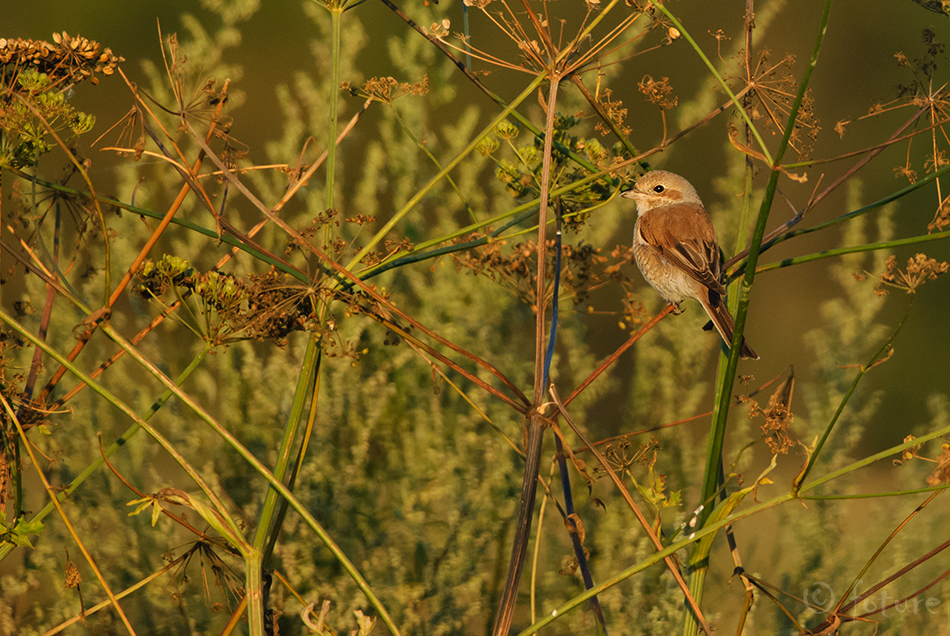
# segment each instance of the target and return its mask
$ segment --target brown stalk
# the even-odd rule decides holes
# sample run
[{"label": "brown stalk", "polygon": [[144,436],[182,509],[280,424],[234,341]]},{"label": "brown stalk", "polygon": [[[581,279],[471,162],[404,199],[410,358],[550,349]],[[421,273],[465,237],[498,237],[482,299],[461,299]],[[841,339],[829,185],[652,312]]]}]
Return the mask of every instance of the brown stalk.
[{"label": "brown stalk", "polygon": [[135,635],[136,633],[124,611],[119,604],[118,600],[108,584],[101,570],[81,539],[59,500],[53,487],[42,470],[24,429],[5,396],[0,393],[0,402],[8,418],[13,422],[26,451],[45,489],[67,528],[109,599],[109,600],[129,634]]},{"label": "brown stalk", "polygon": [[[926,108],[922,108],[884,142],[872,148],[848,154],[838,158],[853,156],[859,154],[868,153],[843,175],[823,190],[820,194],[812,196],[804,208],[790,219],[765,236],[762,242],[761,253],[786,239],[785,235],[790,233],[792,228],[802,221],[807,213],[813,209],[818,203],[845,182],[885,149],[905,138],[900,135],[923,114]],[[750,248],[746,248],[727,261],[723,266],[724,270],[748,256]],[[733,278],[741,274],[742,267],[728,277]],[[925,131],[918,131],[908,137],[914,136]]]},{"label": "brown stalk", "polygon": [[664,318],[673,311],[674,305],[668,304],[662,311],[655,316],[633,335],[619,348],[601,363],[568,397],[564,402],[565,405],[569,404],[600,375],[609,367],[617,361],[621,355]]},{"label": "brown stalk", "polygon": [[[184,183],[178,195],[158,226],[153,232],[146,243],[108,299],[106,307],[110,310],[117,301],[146,257],[157,242],[180,207],[191,188],[190,183]],[[40,401],[45,401],[62,378],[66,372],[66,367],[61,365],[48,382],[39,396]],[[207,134],[207,140],[211,139],[216,128],[225,100],[221,98]],[[79,339],[67,357],[70,362],[74,361],[90,338]],[[192,170],[192,174],[196,176],[205,156],[205,151],[202,147]],[[137,100],[141,101],[134,88],[120,68],[119,72],[136,95]],[[95,321],[93,329],[102,321]],[[222,93],[227,92],[227,81]],[[90,187],[90,192],[95,196],[94,190]],[[122,352],[118,352],[117,356],[121,356]],[[105,225],[102,232],[106,232]]]},{"label": "brown stalk", "polygon": [[523,415],[527,410],[526,406],[513,399],[479,378],[467,372],[459,365],[436,350],[413,336],[408,332],[395,323],[378,314],[370,314],[371,317],[391,331],[404,339],[414,348],[420,349],[467,378],[482,389],[506,403]]},{"label": "brown stalk", "polygon": [[[614,471],[605,457],[596,447],[576,424],[568,412],[565,404],[560,400],[553,382],[549,388],[549,392],[561,415],[575,433],[592,452],[614,483],[624,500],[632,511],[656,550],[661,551],[665,549],[649,522],[634,501],[629,492]],[[683,593],[694,614],[695,618],[700,624],[706,634],[712,634],[698,604],[690,592],[687,583],[683,578],[676,560],[673,555],[664,557],[664,561]]]},{"label": "brown stalk", "polygon": [[[556,69],[549,74],[550,82],[546,112],[547,118],[542,168],[538,226],[536,285],[535,376],[533,391],[533,407],[528,416],[528,428],[526,436],[525,461],[521,496],[512,549],[506,580],[493,630],[494,636],[503,636],[507,634],[511,626],[533,518],[543,441],[543,432],[547,425],[540,411],[544,393],[545,338],[546,328],[545,311],[547,303],[545,293],[547,213],[549,198],[555,112],[560,75]],[[535,24],[541,33],[546,33],[540,24]],[[526,0],[530,15],[537,21]]]},{"label": "brown stalk", "polygon": [[[208,155],[227,179],[259,210],[274,223],[297,241],[300,246],[313,254],[330,269],[372,298],[382,306],[431,338],[472,361],[492,374],[505,384],[526,407],[530,402],[516,386],[494,366],[481,358],[446,339],[409,316],[390,301],[382,296],[374,289],[311,243],[259,200],[215,154],[209,153]],[[475,376],[467,372],[461,371],[468,379],[475,381]],[[194,135],[194,129],[186,119],[185,124]],[[204,147],[208,147],[195,135],[197,142]],[[232,232],[230,224],[225,224],[225,228]]]},{"label": "brown stalk", "polygon": [[[522,0],[523,7],[553,63],[546,64],[532,53],[537,63],[545,67],[549,78],[548,97],[545,107],[547,118],[545,129],[540,191],[537,247],[535,362],[534,407],[529,415],[526,437],[526,455],[521,497],[507,576],[493,630],[495,636],[507,634],[511,626],[532,523],[544,429],[549,425],[543,416],[545,347],[546,322],[545,317],[545,268],[547,219],[553,150],[554,125],[558,91],[561,80],[570,76],[588,60],[584,57],[572,64],[566,52],[576,50],[578,42],[572,41],[562,53],[551,39],[549,31],[542,23],[527,0]],[[613,32],[613,37],[620,33],[620,29]],[[560,60],[567,60],[563,68]]]}]

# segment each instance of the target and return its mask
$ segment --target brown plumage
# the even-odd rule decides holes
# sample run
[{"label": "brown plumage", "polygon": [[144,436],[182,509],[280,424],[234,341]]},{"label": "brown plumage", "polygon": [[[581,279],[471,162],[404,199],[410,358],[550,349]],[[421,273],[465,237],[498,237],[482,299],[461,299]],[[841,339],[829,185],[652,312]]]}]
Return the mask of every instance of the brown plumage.
[{"label": "brown plumage", "polygon": [[[624,192],[622,196],[636,200],[638,216],[634,232],[633,249],[636,262],[644,277],[664,298],[675,306],[675,313],[681,313],[679,303],[688,298],[696,298],[701,304],[727,346],[731,346],[734,329],[734,320],[724,303],[726,291],[721,282],[721,252],[714,226],[693,186],[681,176],[665,171],[653,171],[640,177],[633,188]],[[739,354],[744,358],[759,359],[753,349],[744,340]]]}]

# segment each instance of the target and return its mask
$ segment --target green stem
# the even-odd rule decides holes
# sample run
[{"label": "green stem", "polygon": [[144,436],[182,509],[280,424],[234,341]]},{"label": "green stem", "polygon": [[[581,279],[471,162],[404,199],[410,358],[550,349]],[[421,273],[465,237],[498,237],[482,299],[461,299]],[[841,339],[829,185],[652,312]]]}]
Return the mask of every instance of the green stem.
[{"label": "green stem", "polygon": [[244,553],[245,569],[245,582],[248,613],[249,632],[251,636],[263,636],[267,633],[264,622],[263,593],[262,564],[262,556],[259,550],[253,548]]},{"label": "green stem", "polygon": [[756,274],[779,269],[786,267],[849,254],[888,249],[896,247],[923,243],[950,238],[950,230],[947,231],[895,240],[827,250],[817,253],[790,258],[756,267]]},{"label": "green stem", "polygon": [[[698,56],[706,65],[710,72],[736,107],[736,111],[751,131],[760,146],[766,163],[771,166],[775,166],[781,160],[779,156],[773,160],[764,141],[737,97],[733,92],[712,63],[686,29],[660,0],[650,0],[651,4],[665,14],[675,27],[679,30],[681,34],[690,44]],[[794,122],[794,114],[790,114],[789,122]],[[823,32],[819,39],[819,44],[823,36]],[[803,86],[808,83],[804,80]]]},{"label": "green stem", "polygon": [[541,73],[530,82],[523,92],[485,127],[481,132],[474,136],[471,142],[424,186],[398,211],[384,225],[346,266],[346,269],[351,271],[415,206],[438,182],[452,170],[469,154],[474,150],[484,137],[492,132],[497,124],[504,120],[523,101],[532,96],[543,81],[547,78],[547,74]]},{"label": "green stem", "polygon": [[327,152],[325,206],[327,210],[334,208],[335,166],[336,162],[337,134],[339,111],[340,64],[341,37],[343,2],[329,2],[327,6],[331,19],[330,53],[331,57],[331,80],[328,98],[329,119],[328,124],[328,143]]},{"label": "green stem", "polygon": [[797,494],[803,482],[813,467],[824,445],[860,382],[866,373],[885,357],[886,353],[901,330],[909,316],[913,305],[913,294],[910,305],[904,317],[887,340],[877,349],[866,364],[860,367],[849,388],[843,397],[835,413],[829,422],[822,436],[810,454],[807,465],[799,475],[794,479],[792,492]]},{"label": "green stem", "polygon": [[[320,335],[311,332],[302,363],[293,402],[284,432],[284,436],[278,451],[278,457],[274,470],[274,477],[284,483],[291,459],[294,442],[298,437],[301,419],[316,376],[320,355]],[[259,550],[263,550],[280,496],[272,487],[266,495],[253,542],[254,547]],[[276,534],[280,528],[275,527],[269,534]],[[264,558],[269,556],[265,553]]]},{"label": "green stem", "polygon": [[[760,208],[750,247],[746,273],[739,287],[739,300],[735,320],[736,324],[731,354],[724,373],[719,374],[716,399],[713,415],[713,423],[708,450],[701,500],[705,502],[711,501],[718,487],[718,466],[721,456],[726,424],[738,360],[751,289],[756,272],[755,267],[759,256],[769,214],[775,194],[780,171],[773,169]],[[799,109],[803,99],[823,41],[832,0],[826,0],[821,26],[810,63],[801,82],[797,97],[791,108],[784,135],[776,156],[776,161],[780,162],[787,148]],[[704,510],[700,520],[704,522],[711,512],[711,507]]]},{"label": "green stem", "polygon": [[[112,444],[105,450],[102,456],[98,457],[77,476],[58,494],[58,499],[62,502],[90,476],[105,463],[105,458],[111,457],[135,435],[142,427],[134,423]],[[205,358],[212,351],[212,346],[205,346],[175,381],[180,386],[194,372]],[[168,400],[173,395],[170,390],[166,390],[152,405],[147,412],[142,415],[143,420],[148,421]],[[54,509],[54,504],[50,501],[33,517],[32,521],[40,521],[50,514]],[[0,544],[0,562],[13,550],[15,546],[9,543]]]},{"label": "green stem", "polygon": [[[767,223],[781,172],[774,167],[780,164],[788,147],[798,114],[819,55],[826,31],[832,0],[826,0],[819,31],[810,62],[803,75],[796,98],[791,107],[783,136],[774,159],[769,161],[773,169],[761,203],[751,242],[747,264],[748,268],[738,287],[738,304],[736,308],[734,336],[728,360],[720,359],[719,371],[705,466],[702,490],[700,500],[707,505],[700,514],[700,524],[705,524],[713,510],[712,502],[719,486],[718,482],[728,416],[752,287],[754,281],[756,264],[760,253]],[[685,612],[684,636],[696,636],[700,627],[691,612]],[[765,147],[740,104],[735,100],[738,112],[743,116],[768,157]],[[694,580],[706,575],[700,571],[709,566],[705,565],[690,572],[690,584],[692,589]],[[702,589],[694,590],[698,603],[702,598]]]}]

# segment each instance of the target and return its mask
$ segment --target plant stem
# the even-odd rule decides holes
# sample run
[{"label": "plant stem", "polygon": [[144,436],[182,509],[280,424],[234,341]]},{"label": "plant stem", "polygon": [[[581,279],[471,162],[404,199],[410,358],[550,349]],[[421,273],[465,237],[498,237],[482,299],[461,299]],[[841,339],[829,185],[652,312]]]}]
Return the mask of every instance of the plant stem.
[{"label": "plant stem", "polygon": [[[293,446],[299,432],[301,419],[307,400],[312,394],[311,390],[316,376],[320,358],[320,334],[311,332],[301,365],[293,401],[284,431],[284,435],[277,456],[277,461],[274,468],[274,477],[284,483],[292,452]],[[253,542],[255,548],[263,551],[268,535],[273,536],[278,533],[279,527],[270,528],[280,496],[274,489],[269,488],[265,497]],[[269,558],[268,552],[264,551],[263,558]]]},{"label": "plant stem", "polygon": [[901,246],[918,244],[950,238],[950,229],[942,232],[881,242],[832,249],[812,254],[793,257],[756,267],[756,274],[824,259],[856,253],[889,249]]},{"label": "plant stem", "polygon": [[[826,0],[818,34],[809,65],[805,70],[796,98],[790,109],[783,137],[776,152],[774,160],[770,160],[772,170],[759,211],[750,246],[746,272],[738,287],[738,304],[736,309],[733,341],[728,359],[720,359],[716,385],[716,392],[700,501],[706,505],[699,517],[700,524],[704,524],[713,511],[712,503],[719,486],[720,467],[728,416],[752,287],[755,275],[755,268],[760,252],[767,222],[781,172],[778,168],[787,149],[811,75],[816,65],[826,31],[832,0]],[[690,586],[697,600],[701,603],[703,590],[694,588],[694,582],[698,585],[708,564],[690,572]],[[688,611],[685,615],[683,636],[696,636],[700,626]],[[736,101],[737,110],[746,120],[756,138],[762,143],[741,105]],[[763,152],[768,159],[770,155],[762,144]]]},{"label": "plant stem", "polygon": [[535,377],[532,403],[534,407],[529,418],[525,452],[526,457],[519,512],[506,581],[493,631],[494,636],[507,635],[510,629],[518,593],[518,589],[532,524],[545,421],[538,409],[544,397],[545,319],[546,300],[545,295],[547,211],[550,192],[550,175],[552,160],[552,147],[559,76],[555,72],[551,77],[547,106],[547,119],[541,181],[539,218],[537,243],[535,351]]},{"label": "plant stem", "polygon": [[887,358],[886,353],[909,317],[913,304],[914,295],[911,295],[911,302],[904,316],[891,335],[886,340],[874,353],[866,364],[860,367],[848,390],[842,398],[836,411],[828,423],[822,436],[818,441],[814,449],[810,452],[807,464],[800,474],[793,480],[793,493],[798,493],[804,480],[812,469],[824,445],[861,380],[867,372],[879,362]]},{"label": "plant stem", "polygon": [[330,46],[331,62],[330,66],[331,70],[330,88],[328,92],[328,108],[329,112],[328,129],[328,143],[327,152],[325,206],[327,210],[334,208],[335,164],[336,166],[337,133],[339,110],[340,64],[341,34],[342,25],[341,20],[345,4],[341,1],[334,1],[327,4],[331,19],[331,33]]},{"label": "plant stem", "polygon": [[[105,450],[102,456],[98,457],[92,462],[64,488],[58,491],[57,499],[62,502],[90,476],[105,463],[105,458],[111,457],[135,435],[142,428],[134,422],[116,441]],[[196,370],[212,349],[210,346],[205,346],[176,380],[177,385],[182,385],[189,376]],[[141,418],[147,422],[173,395],[170,390],[166,390],[152,405]],[[54,502],[49,502],[33,517],[31,521],[42,521],[54,508]],[[16,547],[11,543],[2,543],[0,547],[0,562]]]},{"label": "plant stem", "polygon": [[245,566],[245,578],[248,618],[248,625],[250,636],[264,636],[266,632],[264,622],[262,564],[262,556],[259,550],[251,548],[244,556]]},{"label": "plant stem", "polygon": [[438,182],[452,170],[467,156],[472,152],[485,136],[492,132],[497,124],[507,118],[510,113],[522,102],[533,95],[537,89],[547,77],[545,73],[540,73],[528,85],[521,94],[517,97],[479,133],[475,135],[470,143],[450,161],[404,204],[402,208],[394,214],[344,268],[351,271],[372,250],[380,243],[383,239],[421,200]]}]

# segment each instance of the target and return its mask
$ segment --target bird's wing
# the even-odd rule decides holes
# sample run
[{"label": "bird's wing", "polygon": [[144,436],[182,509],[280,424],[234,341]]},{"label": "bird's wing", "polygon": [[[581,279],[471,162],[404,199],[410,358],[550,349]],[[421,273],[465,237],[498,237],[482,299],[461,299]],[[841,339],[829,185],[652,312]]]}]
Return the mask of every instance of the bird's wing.
[{"label": "bird's wing", "polygon": [[709,217],[701,206],[693,204],[679,204],[655,209],[644,215],[640,216],[638,225],[641,238],[661,255],[692,278],[712,291],[724,296],[725,290],[720,280],[720,253],[715,229]]}]

